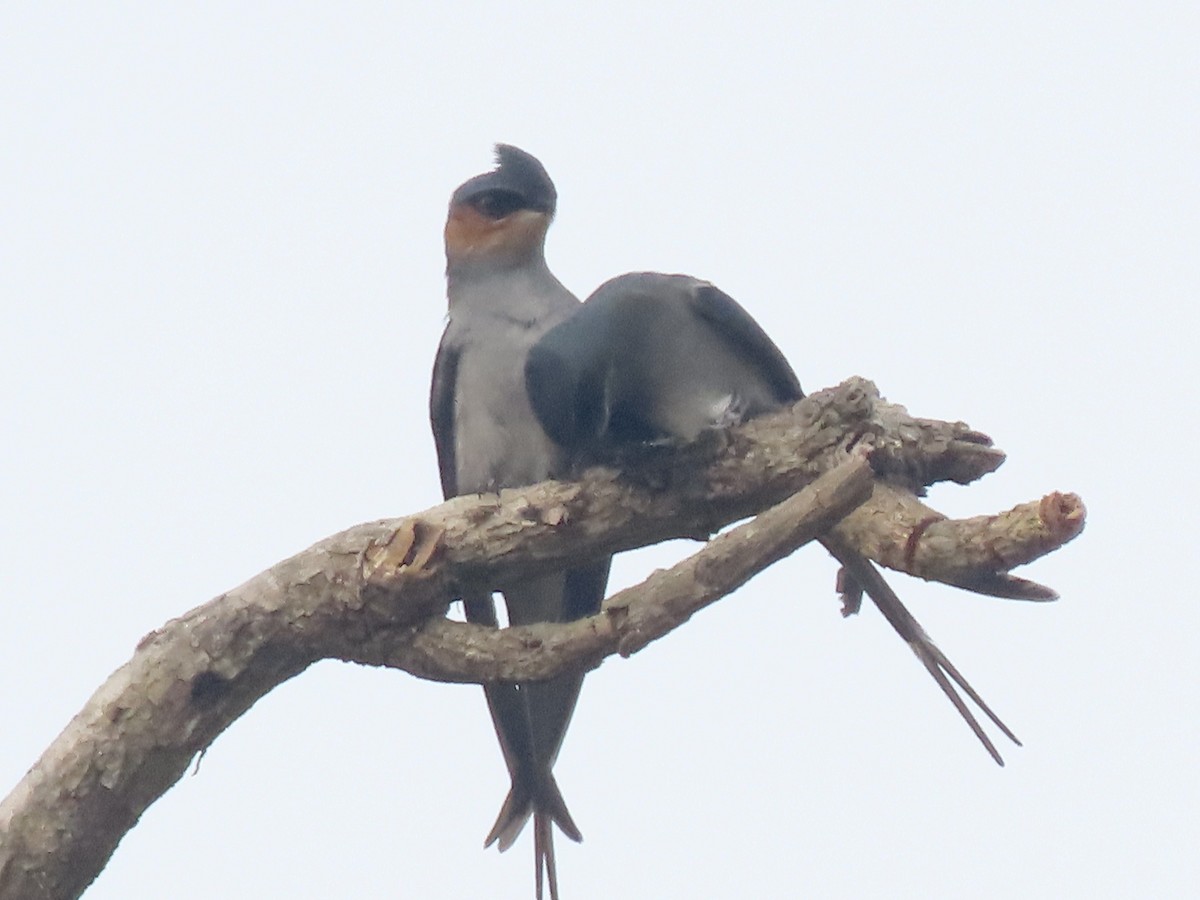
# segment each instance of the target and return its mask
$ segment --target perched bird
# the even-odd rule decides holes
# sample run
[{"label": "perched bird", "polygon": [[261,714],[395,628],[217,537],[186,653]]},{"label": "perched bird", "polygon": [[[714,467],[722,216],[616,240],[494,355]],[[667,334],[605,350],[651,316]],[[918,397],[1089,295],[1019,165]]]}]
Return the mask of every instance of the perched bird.
[{"label": "perched bird", "polygon": [[[617,277],[600,286],[570,318],[550,329],[530,351],[525,366],[526,386],[534,413],[547,434],[568,451],[576,454],[638,442],[670,439],[686,443],[706,430],[728,426],[803,398],[798,378],[782,353],[750,315],[736,301],[709,283],[684,275],[634,273]],[[935,645],[869,561],[831,532],[820,539],[858,587],[866,592],[920,660],[997,763],[1004,765],[999,753],[954,688],[952,681],[1015,743],[1020,743]]]},{"label": "perched bird", "polygon": [[[448,320],[434,364],[430,411],[444,497],[523,486],[564,473],[564,451],[544,433],[529,404],[524,384],[524,366],[529,349],[551,328],[579,309],[579,300],[548,270],[543,244],[556,208],[556,188],[538,159],[514,146],[496,145],[496,169],[466,181],[452,195],[445,232]],[[581,689],[583,674],[567,674],[544,682],[485,685],[485,694],[513,784],[484,846],[497,842],[501,851],[510,847],[532,814],[535,825],[535,863],[537,898],[543,898],[543,872],[554,900],[558,897],[552,822],[574,841],[582,840],[551,772]],[[468,621],[497,626],[492,588],[502,590],[510,624],[568,621],[598,612],[607,584],[609,557],[520,583],[488,586],[462,598]]]}]

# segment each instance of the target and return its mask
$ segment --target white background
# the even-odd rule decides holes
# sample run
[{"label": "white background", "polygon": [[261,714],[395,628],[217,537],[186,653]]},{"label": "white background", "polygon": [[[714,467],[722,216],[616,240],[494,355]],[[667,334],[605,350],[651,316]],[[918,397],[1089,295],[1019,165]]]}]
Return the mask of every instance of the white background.
[{"label": "white background", "polygon": [[[547,248],[552,268],[579,296],[623,270],[683,271],[710,279],[741,301],[779,342],[810,390],[861,373],[918,415],[967,420],[1010,454],[1009,463],[977,487],[938,487],[930,501],[954,516],[998,511],[1056,489],[1080,492],[1091,514],[1083,537],[1023,573],[1062,592],[1054,606],[1002,602],[896,577],[894,583],[928,630],[1026,742],[996,768],[877,612],[840,619],[830,559],[808,547],[632,661],[610,661],[591,677],[556,772],[587,842],[558,847],[564,898],[825,897],[1170,897],[1197,891],[1196,394],[1198,263],[1197,15],[1192,3],[614,4],[586,13],[558,4],[5,4],[0,20],[0,364],[3,374],[0,498],[0,793],[6,792],[144,633],[328,534],[363,520],[418,511],[440,500],[426,410],[429,372],[445,314],[441,229],[450,190],[489,166],[493,141],[515,142],[541,158],[558,184],[561,209]],[[274,691],[216,741],[200,768],[146,812],[87,897],[530,898],[532,836],[504,856],[480,848],[508,783],[479,689],[327,662]],[[680,552],[665,547],[620,559],[612,586],[632,583]]]}]

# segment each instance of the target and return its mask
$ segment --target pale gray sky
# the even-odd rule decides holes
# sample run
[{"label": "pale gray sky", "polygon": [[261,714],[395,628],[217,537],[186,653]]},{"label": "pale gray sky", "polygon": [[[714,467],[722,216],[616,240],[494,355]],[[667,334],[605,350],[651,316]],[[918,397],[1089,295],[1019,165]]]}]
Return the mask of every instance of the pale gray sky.
[{"label": "pale gray sky", "polygon": [[[1056,606],[1012,604],[896,578],[901,594],[943,648],[1027,743],[997,769],[908,651],[872,609],[848,623],[839,618],[832,561],[808,547],[632,661],[610,661],[591,677],[556,771],[586,843],[558,842],[563,897],[1171,897],[1198,891],[1197,638],[1200,614],[1193,580],[1199,203],[1197,15],[1193,4],[610,4],[585,13],[560,4],[7,4],[0,19],[0,365],[4,371],[0,634],[0,793],[5,793],[144,633],[328,534],[365,519],[414,512],[440,499],[426,410],[429,371],[445,313],[441,227],[450,190],[490,165],[490,144],[503,139],[539,155],[558,184],[561,210],[547,247],[552,267],[581,297],[610,275],[643,267],[705,276],[738,298],[776,338],[810,390],[861,373],[916,414],[969,421],[1010,453],[1010,462],[975,488],[938,487],[931,502],[955,516],[993,512],[1057,489],[1081,492],[1091,516],[1078,542],[1023,572],[1063,593]],[[506,790],[507,778],[479,689],[423,683],[402,673],[323,663],[274,692],[215,742],[201,768],[150,809],[87,896],[93,900],[135,897],[532,897],[531,836],[504,856],[480,847]],[[613,579],[618,588],[679,554],[671,547],[622,558]]]}]

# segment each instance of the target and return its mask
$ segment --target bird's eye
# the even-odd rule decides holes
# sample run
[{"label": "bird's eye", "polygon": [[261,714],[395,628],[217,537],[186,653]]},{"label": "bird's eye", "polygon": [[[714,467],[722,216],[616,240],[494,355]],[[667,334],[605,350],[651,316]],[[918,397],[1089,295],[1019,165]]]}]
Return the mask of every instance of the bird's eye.
[{"label": "bird's eye", "polygon": [[471,199],[471,205],[486,217],[493,220],[500,220],[525,206],[524,198],[519,194],[511,191],[499,190],[488,190]]}]

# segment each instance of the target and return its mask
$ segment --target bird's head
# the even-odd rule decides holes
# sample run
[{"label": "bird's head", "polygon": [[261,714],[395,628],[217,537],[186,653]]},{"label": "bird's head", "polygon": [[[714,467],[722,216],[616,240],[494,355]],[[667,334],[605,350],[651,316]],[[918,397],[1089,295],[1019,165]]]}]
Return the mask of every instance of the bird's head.
[{"label": "bird's head", "polygon": [[556,208],[556,191],[553,183],[540,162],[533,156],[511,145],[499,144],[495,147],[496,167],[493,171],[473,177],[458,188],[452,195],[445,230],[445,245],[448,271],[482,265],[501,267],[519,265],[542,255],[546,233]]}]

